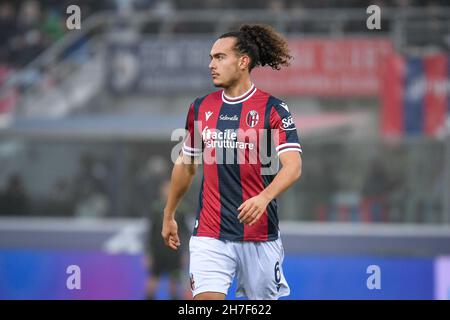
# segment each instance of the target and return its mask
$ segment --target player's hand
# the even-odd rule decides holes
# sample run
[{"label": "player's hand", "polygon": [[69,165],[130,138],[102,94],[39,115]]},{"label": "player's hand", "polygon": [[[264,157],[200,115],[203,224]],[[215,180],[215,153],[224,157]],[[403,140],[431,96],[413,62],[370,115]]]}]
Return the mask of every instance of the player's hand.
[{"label": "player's hand", "polygon": [[178,229],[177,222],[173,219],[168,219],[164,218],[163,222],[163,226],[161,234],[163,238],[166,245],[175,250],[177,250],[180,245],[180,241],[178,235]]},{"label": "player's hand", "polygon": [[247,200],[243,203],[241,205],[238,209],[240,212],[238,216],[239,221],[248,225],[251,226],[256,223],[265,211],[268,204],[271,200],[261,194],[251,198]]}]

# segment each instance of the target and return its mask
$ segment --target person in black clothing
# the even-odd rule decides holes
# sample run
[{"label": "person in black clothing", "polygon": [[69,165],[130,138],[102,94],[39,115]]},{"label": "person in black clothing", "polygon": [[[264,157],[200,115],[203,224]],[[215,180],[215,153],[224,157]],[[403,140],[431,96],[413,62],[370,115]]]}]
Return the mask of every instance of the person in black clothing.
[{"label": "person in black clothing", "polygon": [[[182,247],[177,250],[171,250],[165,246],[163,238],[161,236],[161,231],[163,223],[163,212],[169,189],[170,181],[164,180],[160,185],[159,199],[153,201],[150,210],[150,222],[148,230],[148,236],[146,249],[147,263],[149,274],[146,285],[146,299],[151,300],[156,299],[156,294],[160,280],[162,275],[167,275],[169,283],[169,294],[171,300],[178,300],[182,298],[182,292],[188,290],[188,286],[182,285],[182,272],[187,262],[187,247]],[[188,240],[190,233],[188,229],[187,212],[186,207],[180,206],[180,219],[178,227],[178,231],[181,237]],[[189,243],[187,241],[182,243]]]},{"label": "person in black clothing", "polygon": [[380,222],[381,221],[385,222],[388,220],[386,202],[387,196],[391,188],[392,183],[386,170],[380,158],[374,158],[371,163],[368,174],[362,188],[362,194],[366,203],[369,208],[369,217],[370,221]]},{"label": "person in black clothing", "polygon": [[6,186],[2,194],[0,194],[0,215],[19,216],[29,215],[29,201],[27,193],[21,177],[19,174],[12,174],[9,178]]},{"label": "person in black clothing", "polygon": [[0,43],[2,44],[0,47],[0,56],[8,62],[11,58],[10,54],[11,48],[11,40],[16,33],[15,10],[13,6],[10,2],[4,2],[0,4]]}]

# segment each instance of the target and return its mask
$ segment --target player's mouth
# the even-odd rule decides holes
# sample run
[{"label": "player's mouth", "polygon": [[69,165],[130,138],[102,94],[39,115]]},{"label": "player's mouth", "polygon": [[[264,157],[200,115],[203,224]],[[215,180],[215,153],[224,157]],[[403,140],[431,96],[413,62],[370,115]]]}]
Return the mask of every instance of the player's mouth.
[{"label": "player's mouth", "polygon": [[215,73],[213,73],[211,74],[213,79],[217,78],[219,75]]}]

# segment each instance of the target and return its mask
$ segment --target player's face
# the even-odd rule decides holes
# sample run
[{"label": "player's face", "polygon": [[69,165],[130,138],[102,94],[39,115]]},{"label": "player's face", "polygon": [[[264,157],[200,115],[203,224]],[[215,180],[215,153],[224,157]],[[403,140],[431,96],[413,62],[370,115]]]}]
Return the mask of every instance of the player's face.
[{"label": "player's face", "polygon": [[209,67],[212,77],[213,82],[216,87],[228,87],[234,83],[240,78],[242,70],[239,67],[240,59],[234,50],[236,39],[232,37],[228,37],[219,39],[215,42],[211,50],[210,55],[211,63],[210,61]]}]

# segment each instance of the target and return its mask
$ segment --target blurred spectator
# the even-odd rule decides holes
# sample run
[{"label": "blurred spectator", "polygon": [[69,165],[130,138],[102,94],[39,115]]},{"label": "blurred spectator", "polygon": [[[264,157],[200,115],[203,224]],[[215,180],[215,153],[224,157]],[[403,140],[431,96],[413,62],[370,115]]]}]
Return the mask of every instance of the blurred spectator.
[{"label": "blurred spectator", "polygon": [[55,182],[50,192],[49,199],[50,204],[48,210],[46,210],[50,215],[59,216],[67,216],[72,215],[72,197],[70,189],[69,182],[67,178],[61,178]]},{"label": "blurred spectator", "polygon": [[[11,115],[16,101],[16,89],[11,87],[7,89],[3,89],[3,91],[0,95],[0,128],[3,124],[3,120],[7,116]],[[8,57],[7,59],[8,52],[5,50],[0,50],[0,88],[7,82],[9,77],[13,74],[14,70],[8,65]]]},{"label": "blurred spectator", "polygon": [[45,15],[45,19],[43,22],[42,30],[45,37],[46,43],[50,44],[60,39],[64,34],[64,25],[60,13],[54,9],[50,9]]},{"label": "blurred spectator", "polygon": [[81,198],[77,202],[75,208],[75,216],[85,218],[96,218],[105,217],[108,213],[110,208],[109,205],[109,201],[107,196],[103,190],[94,189],[94,185],[88,185],[81,191]]},{"label": "blurred spectator", "polygon": [[116,4],[117,11],[119,15],[129,15],[133,13],[135,7],[135,1],[133,0],[115,0]]},{"label": "blurred spectator", "polygon": [[94,158],[94,156],[89,153],[85,153],[80,156],[79,163],[80,167],[75,179],[75,193],[80,192],[87,187],[90,189],[91,185],[93,190],[105,189],[104,187],[107,171],[105,167]]},{"label": "blurred spectator", "polygon": [[160,198],[160,191],[158,187],[165,178],[164,178],[167,174],[168,169],[166,160],[160,156],[155,156],[145,159],[148,155],[137,155],[131,165],[130,174],[132,177],[132,187],[131,185],[132,192],[130,202],[129,211],[131,216],[146,216],[149,210],[148,205],[151,202]]},{"label": "blurred spectator", "polygon": [[10,59],[10,42],[16,31],[15,20],[15,14],[14,7],[9,2],[5,2],[0,4],[0,44],[1,42],[0,51],[0,56],[6,59]]},{"label": "blurred spectator", "polygon": [[28,63],[38,55],[44,48],[43,36],[41,32],[41,8],[39,2],[35,1],[26,1],[21,5],[19,12],[16,29],[16,35],[14,38],[13,45],[14,61],[16,65],[23,66]]},{"label": "blurred spectator", "polygon": [[159,199],[153,202],[150,209],[150,224],[146,249],[147,261],[147,266],[149,269],[149,275],[146,286],[146,298],[152,300],[156,298],[156,294],[161,277],[166,274],[168,277],[170,299],[175,300],[182,299],[189,293],[189,289],[182,279],[183,268],[187,267],[187,254],[190,232],[187,221],[187,214],[188,210],[181,204],[177,211],[178,233],[181,241],[181,245],[176,251],[166,246],[161,235],[163,220],[163,212],[166,200],[169,192],[170,184],[170,180],[164,180],[159,186]]},{"label": "blurred spectator", "polygon": [[12,71],[10,67],[8,65],[4,55],[1,52],[0,55],[0,86],[1,86],[5,83]]},{"label": "blurred spectator", "polygon": [[6,187],[0,196],[0,215],[29,215],[29,201],[27,193],[21,177],[19,174],[14,174],[9,177]]},{"label": "blurred spectator", "polygon": [[443,19],[440,15],[441,11],[441,7],[439,1],[428,1],[425,8],[424,12],[427,18],[424,24],[423,22],[422,28],[427,32],[424,34],[428,35],[423,39],[423,44],[428,46],[433,45],[442,48],[446,48],[445,38],[441,36],[449,31],[449,23],[448,19]]},{"label": "blurred spectator", "polygon": [[285,8],[285,2],[282,0],[270,0],[268,4],[268,10],[271,12],[279,13],[283,11]]},{"label": "blurred spectator", "polygon": [[94,159],[93,155],[86,153],[81,155],[80,160],[80,168],[74,180],[74,185],[75,215],[80,216],[105,216],[110,208],[110,200],[108,196],[108,186],[107,181],[109,177],[108,169],[106,165]]},{"label": "blurred spectator", "polygon": [[[47,47],[62,37],[65,32],[65,28],[66,10],[69,5],[76,4],[81,8],[82,18],[84,20],[93,13],[102,10],[115,8],[117,0],[104,0],[100,1],[82,0],[73,1],[67,0],[47,0],[43,1],[29,0],[24,1],[5,1],[0,3],[0,42],[1,40],[0,56],[5,56],[9,64],[19,68],[24,66],[30,62],[35,58]],[[139,3],[145,3],[147,0],[126,0],[122,2]]]},{"label": "blurred spectator", "polygon": [[363,201],[363,221],[387,221],[386,198],[391,186],[387,173],[380,159],[377,158],[372,161],[362,189]]},{"label": "blurred spectator", "polygon": [[330,219],[333,206],[333,197],[338,190],[339,190],[339,186],[335,172],[337,171],[334,169],[335,165],[329,161],[325,160],[321,162],[321,166],[320,170],[316,174],[318,175],[315,179],[319,185],[317,186],[316,195],[317,200],[316,209],[316,220],[323,221]]},{"label": "blurred spectator", "polygon": [[412,0],[395,0],[394,3],[394,5],[399,7],[400,8],[407,8],[411,6],[411,4]]},{"label": "blurred spectator", "polygon": [[423,219],[422,219],[424,223],[438,223],[444,220],[444,217],[441,217],[441,212],[444,212],[443,207],[442,199],[445,198],[445,179],[446,175],[445,172],[445,167],[442,165],[437,165],[434,169],[430,176],[432,180],[430,187],[425,190],[425,195],[423,198]]},{"label": "blurred spectator", "polygon": [[156,2],[155,3],[153,9],[154,9],[155,13],[161,16],[165,16],[170,15],[174,12],[175,8],[175,7],[172,1],[168,0],[160,0]]}]

